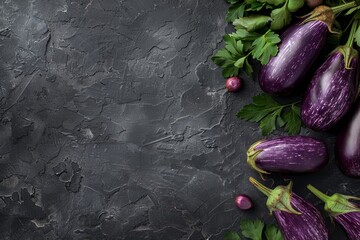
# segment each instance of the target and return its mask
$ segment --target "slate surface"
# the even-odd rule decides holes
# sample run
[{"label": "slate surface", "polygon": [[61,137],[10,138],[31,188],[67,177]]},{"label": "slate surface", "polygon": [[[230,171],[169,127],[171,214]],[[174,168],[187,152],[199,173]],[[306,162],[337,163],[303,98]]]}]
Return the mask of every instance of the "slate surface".
[{"label": "slate surface", "polygon": [[[265,197],[247,182],[249,176],[259,177],[245,165],[246,150],[253,142],[262,138],[256,124],[246,123],[235,118],[236,112],[260,91],[256,82],[246,79],[243,91],[238,94],[226,93],[220,71],[209,59],[219,46],[227,26],[224,20],[227,6],[223,0],[33,0],[12,0],[0,2],[0,115],[0,239],[192,239],[222,239],[223,233],[230,229],[238,230],[240,219],[263,217],[267,223],[274,222],[265,207]],[[295,177],[294,191],[321,207],[320,203],[304,187],[310,182],[325,191],[359,195],[359,181],[346,178],[337,169],[332,155],[330,164],[320,173]],[[233,203],[234,195],[247,192],[255,201],[255,209],[246,213],[237,210]],[[304,130],[303,134],[317,135],[327,141],[331,154],[334,140],[333,134],[317,134]],[[329,223],[332,239],[344,239],[342,231]],[[283,176],[274,176],[282,183]]]}]

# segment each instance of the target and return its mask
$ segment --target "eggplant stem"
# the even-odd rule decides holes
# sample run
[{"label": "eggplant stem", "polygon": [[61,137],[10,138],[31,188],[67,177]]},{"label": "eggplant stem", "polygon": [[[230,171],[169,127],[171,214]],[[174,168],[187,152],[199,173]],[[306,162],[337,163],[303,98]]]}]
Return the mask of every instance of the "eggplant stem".
[{"label": "eggplant stem", "polygon": [[355,1],[353,1],[348,3],[347,3],[334,7],[331,8],[334,14],[336,14],[348,9],[354,7],[358,6],[357,5]]},{"label": "eggplant stem", "polygon": [[354,41],[355,35],[356,32],[359,26],[359,20],[357,19],[356,18],[353,22],[349,35],[348,39],[345,45],[345,46],[352,47]]},{"label": "eggplant stem", "polygon": [[249,177],[249,181],[259,190],[267,196],[269,197],[271,194],[273,190],[263,185],[255,179],[253,177]]},{"label": "eggplant stem", "polygon": [[308,187],[307,188],[316,196],[324,202],[327,202],[330,198],[331,197],[323,193],[319,190],[314,187],[310,184],[306,186]]}]

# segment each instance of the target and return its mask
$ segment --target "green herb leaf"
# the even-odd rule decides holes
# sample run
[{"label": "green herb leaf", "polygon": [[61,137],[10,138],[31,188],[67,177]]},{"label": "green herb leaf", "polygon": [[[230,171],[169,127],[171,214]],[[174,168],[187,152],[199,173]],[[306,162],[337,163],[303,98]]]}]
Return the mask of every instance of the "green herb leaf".
[{"label": "green herb leaf", "polygon": [[241,17],[235,20],[234,19],[233,25],[234,25],[236,29],[245,29],[250,32],[253,31],[263,28],[271,19],[269,16],[259,15],[251,15],[253,16],[245,17]]},{"label": "green herb leaf", "polygon": [[266,4],[267,3],[257,2],[259,1],[255,1],[250,4],[250,8],[246,9],[246,11],[260,11]]},{"label": "green herb leaf", "polygon": [[286,0],[260,0],[261,2],[265,2],[272,5],[277,6],[282,4],[286,2]]},{"label": "green herb leaf", "polygon": [[241,0],[225,0],[230,4],[234,4],[240,1]]},{"label": "green herb leaf", "polygon": [[248,61],[248,59],[245,60],[244,69],[245,71],[248,76],[252,76],[253,71],[252,67]]},{"label": "green herb leaf", "polygon": [[229,35],[237,40],[249,41],[253,41],[262,35],[255,32],[248,32],[247,30],[243,29],[239,29],[234,33],[233,33]]},{"label": "green herb leaf", "polygon": [[281,232],[276,226],[272,225],[268,225],[266,228],[265,235],[267,239],[268,240],[284,240],[283,236]]},{"label": "green herb leaf", "polygon": [[288,0],[287,7],[290,12],[295,12],[301,8],[302,8],[304,4],[304,0]]},{"label": "green herb leaf", "polygon": [[226,19],[228,22],[232,22],[236,19],[244,16],[245,8],[246,4],[244,3],[240,4],[235,4],[231,6],[230,7],[227,14]]},{"label": "green herb leaf", "polygon": [[356,7],[354,7],[348,10],[345,14],[345,15],[349,15],[356,11],[356,10],[360,9],[360,6]]},{"label": "green herb leaf", "polygon": [[290,110],[285,113],[284,115],[284,119],[286,123],[285,128],[286,131],[291,135],[293,135],[299,133],[301,128],[300,111],[299,107],[294,105],[292,105]]},{"label": "green herb leaf", "polygon": [[[267,135],[271,133],[278,127],[284,127],[286,131],[290,134],[295,134],[299,132],[301,127],[300,112],[299,107],[294,104],[281,105],[272,99],[269,95],[265,94],[261,94],[253,97],[253,103],[246,105],[238,112],[237,117],[251,122],[256,122],[261,124],[259,126],[261,130],[263,135]],[[283,113],[284,109],[287,112]]]},{"label": "green herb leaf", "polygon": [[253,221],[251,220],[245,220],[241,221],[240,226],[241,231],[242,235],[253,240],[262,240],[262,234],[264,226],[264,223],[260,220],[258,219]]},{"label": "green herb leaf", "polygon": [[230,232],[226,232],[224,236],[224,240],[241,240],[241,239],[238,233],[233,231],[228,231]]},{"label": "green herb leaf", "polygon": [[284,4],[284,6],[280,8],[274,9],[271,13],[272,22],[271,23],[271,29],[274,30],[279,30],[290,23],[291,17],[291,16],[290,12],[286,6],[288,4]]},{"label": "green herb leaf", "polygon": [[266,33],[257,39],[252,44],[254,48],[252,52],[253,57],[261,62],[262,65],[267,64],[271,56],[276,56],[276,55],[278,51],[278,47],[279,46],[275,45],[281,41],[278,34],[277,34],[270,30],[269,29]]}]

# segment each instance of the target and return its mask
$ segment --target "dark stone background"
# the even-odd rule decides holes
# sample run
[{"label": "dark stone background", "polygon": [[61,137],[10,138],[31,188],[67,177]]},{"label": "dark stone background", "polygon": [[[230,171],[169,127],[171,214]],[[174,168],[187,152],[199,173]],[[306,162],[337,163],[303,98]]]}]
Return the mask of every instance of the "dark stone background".
[{"label": "dark stone background", "polygon": [[[238,230],[240,219],[263,217],[267,223],[274,222],[265,206],[265,197],[247,182],[249,176],[259,177],[245,164],[246,150],[253,142],[262,138],[257,125],[238,120],[234,114],[260,90],[256,82],[246,79],[244,89],[238,94],[230,94],[225,91],[220,71],[209,59],[220,46],[227,25],[224,21],[227,5],[223,0],[15,0],[8,0],[0,3],[0,211],[0,239],[192,239],[222,239],[223,233],[230,229]],[[319,173],[295,177],[294,191],[322,208],[321,203],[306,190],[306,184],[311,183],[325,191],[359,195],[359,181],[344,177],[337,168],[332,155],[330,164]],[[255,201],[255,210],[241,213],[233,204],[234,195],[247,192]],[[316,135],[324,139],[332,152],[334,138],[332,134],[316,134],[303,129],[302,134]],[[341,231],[329,222],[332,239],[345,239]],[[288,176],[275,176],[279,182],[284,183],[281,179]]]}]

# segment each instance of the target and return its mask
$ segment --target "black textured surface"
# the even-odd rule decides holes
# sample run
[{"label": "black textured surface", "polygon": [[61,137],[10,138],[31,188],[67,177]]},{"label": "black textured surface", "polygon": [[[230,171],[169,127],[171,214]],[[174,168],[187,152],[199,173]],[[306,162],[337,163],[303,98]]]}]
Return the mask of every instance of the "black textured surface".
[{"label": "black textured surface", "polygon": [[[247,182],[250,175],[259,177],[245,165],[246,150],[253,142],[262,138],[256,125],[237,120],[234,114],[255,95],[260,92],[257,83],[247,79],[243,91],[238,94],[226,93],[220,72],[209,59],[219,46],[227,25],[224,19],[227,7],[223,0],[56,0],[11,0],[0,3],[0,183],[0,239],[192,239],[221,239],[225,231],[238,228],[240,219],[262,217],[268,222],[274,221],[265,208],[265,197]],[[322,190],[360,195],[359,181],[347,178],[337,169],[332,155],[331,162],[324,170],[315,174],[295,177],[294,191],[322,207],[321,203],[306,190],[306,184],[311,183]],[[234,195],[245,192],[255,200],[255,209],[247,212],[238,211],[233,204]],[[332,154],[334,137],[330,134],[315,134],[326,141]],[[342,232],[329,223],[332,239],[344,239]],[[303,129],[303,134],[314,134]]]}]

